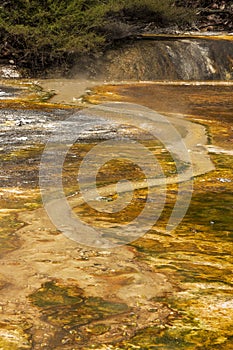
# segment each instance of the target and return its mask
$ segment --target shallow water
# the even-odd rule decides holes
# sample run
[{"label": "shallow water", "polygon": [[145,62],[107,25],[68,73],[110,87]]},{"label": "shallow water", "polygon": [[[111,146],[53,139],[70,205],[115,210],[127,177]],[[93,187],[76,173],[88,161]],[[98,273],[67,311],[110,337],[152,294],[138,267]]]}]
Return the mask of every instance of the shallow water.
[{"label": "shallow water", "polygon": [[21,90],[16,88],[3,86],[0,85],[0,100],[2,99],[6,99],[15,97]]},{"label": "shallow water", "polygon": [[[47,275],[42,286],[27,291],[31,303],[38,308],[24,311],[24,316],[30,322],[41,319],[48,335],[47,344],[39,343],[38,329],[23,324],[20,316],[14,324],[12,315],[8,316],[11,321],[11,328],[5,320],[0,337],[3,348],[33,348],[30,339],[32,337],[35,349],[71,349],[75,348],[86,349],[227,349],[232,349],[233,289],[232,239],[233,235],[232,211],[233,207],[233,155],[212,153],[211,159],[216,169],[195,178],[193,196],[189,209],[181,224],[172,234],[167,235],[164,229],[176,199],[177,189],[176,185],[168,186],[165,208],[158,222],[147,234],[129,245],[138,252],[132,260],[136,269],[144,264],[148,270],[160,273],[173,285],[167,292],[137,300],[148,319],[142,327],[137,319],[138,305],[127,305],[127,294],[132,292],[131,270],[121,271],[107,271],[103,278],[117,281],[125,292],[125,299],[121,302],[115,297],[109,295],[110,300],[103,294],[97,298],[92,295],[88,295],[71,279],[64,280],[58,272]],[[1,230],[0,253],[7,262],[7,253],[21,248],[22,241],[16,232],[25,225],[21,213],[31,210],[32,216],[35,209],[41,207],[41,200],[38,189],[38,169],[45,142],[58,123],[70,116],[73,110],[49,109],[39,110],[1,110],[1,152],[0,156],[1,166]],[[209,143],[227,151],[232,149],[233,85],[211,85],[181,84],[131,84],[102,86],[86,97],[87,101],[107,101],[111,100],[135,102],[153,108],[166,115],[186,116],[190,120],[205,125]],[[66,194],[71,196],[79,190],[77,183],[77,168],[85,154],[95,145],[109,137],[117,139],[126,133],[142,138],[145,145],[153,151],[163,166],[166,175],[174,171],[174,165],[169,156],[157,142],[146,138],[145,134],[136,133],[135,128],[105,124],[101,118],[97,120],[90,116],[88,120],[80,117],[80,127],[86,123],[91,127],[91,132],[84,132],[79,142],[72,148],[67,156],[63,172],[63,182]],[[143,208],[147,193],[145,189],[136,190],[132,203],[126,211],[115,217],[94,212],[84,204],[73,207],[76,213],[89,223],[106,226],[128,221]],[[110,162],[107,171],[101,168],[97,180],[99,186],[106,186],[122,178],[143,178],[139,168],[123,162],[115,163]],[[81,260],[91,259],[90,253],[83,253]],[[120,324],[125,325],[125,331],[118,329]],[[49,266],[50,262],[45,257],[43,263]],[[149,315],[154,315],[153,321],[149,322]],[[168,316],[161,317],[162,311]],[[41,230],[46,229],[41,222]],[[46,273],[46,267],[40,271]],[[127,201],[127,193],[123,194]],[[92,283],[100,283],[98,279]]]},{"label": "shallow water", "polygon": [[[150,231],[150,237],[138,241],[133,244],[144,254],[144,258],[148,263],[176,279],[179,283],[181,290],[173,295],[168,295],[161,301],[168,303],[178,311],[180,316],[165,329],[161,331],[157,327],[149,328],[139,332],[129,343],[123,343],[114,349],[122,348],[127,349],[141,348],[150,349],[158,348],[165,349],[232,349],[232,297],[233,293],[232,284],[232,240],[233,178],[232,174],[233,162],[233,157],[222,154],[212,156],[216,170],[195,179],[194,191],[192,200],[188,211],[183,221],[171,237],[162,236],[158,227]],[[140,99],[141,103],[167,115],[174,114],[184,114],[190,119],[206,125],[210,143],[226,148],[226,152],[232,149],[232,121],[233,111],[232,86],[197,85],[149,84],[142,84],[110,86],[96,89],[98,98],[102,101],[109,98],[110,91],[115,100],[126,99],[134,103]]]}]

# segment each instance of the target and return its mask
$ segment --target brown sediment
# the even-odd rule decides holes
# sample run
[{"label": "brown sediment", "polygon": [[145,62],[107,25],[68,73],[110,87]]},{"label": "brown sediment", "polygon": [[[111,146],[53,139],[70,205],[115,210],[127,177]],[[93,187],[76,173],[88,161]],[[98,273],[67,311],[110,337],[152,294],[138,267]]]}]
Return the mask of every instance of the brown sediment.
[{"label": "brown sediment", "polygon": [[92,103],[103,103],[107,101],[125,101],[135,103],[140,100],[140,104],[153,109],[160,113],[167,115],[171,114],[177,116],[187,116],[204,117],[207,119],[211,119],[232,122],[232,107],[233,82],[180,82],[165,82],[143,82],[110,84],[101,86],[94,88],[91,94],[85,96],[85,101]]},{"label": "brown sediment", "polygon": [[[75,108],[68,104],[70,103],[65,103],[61,100],[53,102],[52,98],[56,93],[53,87],[46,89],[47,85],[46,84],[44,89],[43,83],[39,85],[38,81],[26,80],[19,79],[13,80],[7,79],[9,80],[0,80],[0,85],[17,89],[17,93],[9,98],[4,98],[4,97],[0,99],[0,108],[3,109],[11,108],[12,109],[33,109],[38,110],[53,109],[57,108],[66,109]],[[78,108],[77,103],[76,104],[76,108]]]},{"label": "brown sediment", "polygon": [[51,103],[59,104],[72,105],[82,105],[82,96],[89,92],[96,86],[102,85],[104,81],[96,81],[85,79],[40,79],[38,82],[41,87],[46,91],[53,91],[55,94],[50,100]]},{"label": "brown sediment", "polygon": [[[111,331],[106,330],[104,338],[108,341],[123,340],[138,330],[144,328],[145,322],[152,325],[155,321],[159,324],[166,322],[166,318],[171,314],[172,310],[167,309],[167,316],[163,319],[159,317],[164,305],[150,299],[154,297],[160,297],[174,292],[174,286],[163,273],[158,272],[145,264],[137,262],[135,258],[138,254],[134,249],[126,246],[114,250],[100,251],[82,247],[57,232],[46,215],[44,209],[40,209],[35,212],[25,212],[20,215],[20,219],[28,223],[25,227],[17,231],[17,235],[22,242],[20,249],[4,255],[0,265],[0,269],[3,274],[2,280],[6,283],[0,291],[1,299],[1,304],[4,310],[3,319],[8,318],[12,324],[19,324],[26,318],[28,323],[33,325],[35,349],[40,349],[39,341],[40,337],[39,333],[42,329],[47,335],[43,342],[51,341],[61,325],[65,325],[61,314],[60,325],[51,323],[50,316],[47,323],[40,319],[35,308],[28,300],[28,296],[45,282],[54,280],[65,289],[70,285],[77,286],[82,289],[86,298],[101,298],[99,302],[106,300],[116,303],[124,303],[129,306],[124,313],[123,318],[128,320],[128,336],[124,335],[127,327],[121,329],[122,315],[116,311],[110,320],[104,319],[104,323],[110,327]],[[89,322],[83,322],[93,328],[100,317],[90,317]],[[156,308],[158,312],[150,313],[149,308]],[[132,322],[132,311],[136,322]],[[96,309],[88,312],[96,314]],[[103,339],[100,335],[95,341]],[[117,330],[118,336],[114,336]]]},{"label": "brown sediment", "polygon": [[[42,208],[35,210],[18,213],[18,220],[27,224],[15,232],[21,245],[20,249],[6,253],[0,261],[1,284],[0,290],[2,314],[0,319],[7,324],[0,335],[5,341],[5,348],[17,349],[16,343],[24,342],[25,349],[30,349],[32,344],[27,334],[31,334],[33,342],[33,349],[70,349],[74,348],[89,349],[95,343],[97,349],[106,349],[108,342],[111,349],[133,349],[138,346],[152,346],[156,341],[165,344],[170,341],[171,346],[181,346],[192,349],[204,343],[208,350],[214,344],[230,349],[228,339],[231,335],[229,318],[232,314],[232,305],[228,297],[232,293],[231,278],[232,266],[230,261],[231,245],[230,217],[223,220],[227,200],[227,210],[230,210],[233,178],[231,173],[232,161],[230,157],[227,164],[224,155],[213,155],[212,159],[217,169],[209,173],[205,158],[199,148],[194,157],[197,177],[195,181],[194,196],[187,218],[177,231],[177,235],[167,237],[155,228],[142,239],[129,246],[123,246],[110,250],[98,250],[82,246],[66,238],[56,230]],[[179,111],[179,102],[173,95],[175,87],[168,96],[172,98],[171,104],[163,102],[161,96],[156,99],[156,91],[153,99],[140,92],[143,101],[151,107],[161,106],[160,113],[165,112],[174,123],[184,127],[186,140],[193,154],[197,143],[205,145],[207,141],[206,127],[180,119],[183,113],[192,120],[197,120],[205,125],[209,125],[209,133],[213,143],[218,140],[220,147],[231,146],[231,142],[218,133],[218,128],[222,126],[221,132],[231,124],[227,122],[229,113],[224,116],[224,120],[217,114],[218,123],[214,121],[204,113],[208,92],[201,100],[197,97],[198,89],[192,97],[200,102],[199,113],[188,113],[193,102],[187,99],[187,93],[182,98],[182,91],[179,117],[176,122],[174,114]],[[212,224],[214,212],[210,208],[213,200],[223,221]],[[8,329],[10,323],[24,331],[13,343],[9,338],[16,331],[12,328]],[[138,96],[128,97],[130,87],[124,87],[125,100],[132,102],[138,101]],[[79,323],[83,311],[90,321],[84,319],[83,324]],[[215,91],[210,99],[219,97],[218,102],[223,96]],[[222,325],[216,323],[222,313]],[[226,265],[222,265],[222,256],[226,257]],[[225,236],[224,241],[216,240],[221,235]],[[169,190],[171,195],[176,189],[171,186]],[[217,297],[213,294],[216,287],[219,291]],[[171,110],[173,102],[176,108],[173,114]],[[168,218],[165,212],[161,224]],[[117,91],[117,100],[121,99],[121,94]],[[121,88],[110,87],[111,92]],[[200,203],[203,205],[203,215],[200,211]],[[166,87],[164,89],[162,96],[166,96]],[[90,223],[95,218],[89,217]],[[110,189],[106,186],[106,191],[105,195]],[[173,205],[169,200],[168,207]],[[195,112],[199,109],[194,105]],[[77,199],[72,199],[77,205]],[[96,95],[96,102],[100,97]]]},{"label": "brown sediment", "polygon": [[[168,116],[173,116],[177,119],[184,118],[197,123],[203,124],[206,129],[206,134],[208,138],[208,143],[228,149],[232,149],[233,132],[232,128],[233,112],[233,81],[226,82],[224,81],[202,82],[169,82],[165,82],[144,82],[128,84],[124,83],[105,85],[94,88],[91,94],[85,96],[86,102],[93,103],[104,103],[109,100],[116,101],[136,103],[140,100],[140,104],[153,109],[162,114]],[[192,124],[194,128],[196,124]]]}]

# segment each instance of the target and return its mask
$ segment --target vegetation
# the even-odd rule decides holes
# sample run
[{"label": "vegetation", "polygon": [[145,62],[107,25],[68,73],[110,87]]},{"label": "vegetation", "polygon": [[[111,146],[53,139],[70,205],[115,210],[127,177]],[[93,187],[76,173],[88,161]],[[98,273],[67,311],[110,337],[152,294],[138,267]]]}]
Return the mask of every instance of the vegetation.
[{"label": "vegetation", "polygon": [[56,65],[71,65],[77,58],[102,52],[108,45],[113,45],[115,41],[134,34],[149,22],[153,22],[159,27],[168,26],[175,23],[180,24],[187,22],[190,16],[190,12],[180,6],[176,6],[174,0],[121,0],[117,2],[112,0],[18,0],[5,0],[0,7],[0,57],[14,60],[19,67],[24,67],[35,73]]},{"label": "vegetation", "polygon": [[97,6],[95,0],[78,1],[40,0],[15,0],[7,2],[1,7],[0,20],[1,55],[15,60],[19,66],[24,66],[33,69],[39,69],[44,68],[55,63],[60,64],[70,60],[75,53],[80,53],[84,54],[97,49],[105,41],[102,36],[97,34],[96,28],[102,24],[103,10],[103,6]]},{"label": "vegetation", "polygon": [[[233,30],[232,19],[233,1],[211,0],[118,0],[42,0],[2,0],[0,7],[0,59],[6,58],[15,62],[17,66],[27,68],[32,73],[44,72],[48,67],[61,66],[70,66],[78,59],[89,57],[101,53],[108,47],[113,45],[120,40],[131,37],[142,32],[170,32],[172,26],[184,29],[190,28],[194,29],[221,30]],[[193,27],[188,24],[193,22],[195,13],[198,14]]]},{"label": "vegetation", "polygon": [[231,0],[189,0],[185,1],[181,0],[176,0],[176,3],[178,6],[181,5],[188,8],[192,8],[197,14],[195,25],[195,29],[210,31],[225,31],[232,32],[233,28],[233,20],[232,22],[233,14],[233,1]]}]

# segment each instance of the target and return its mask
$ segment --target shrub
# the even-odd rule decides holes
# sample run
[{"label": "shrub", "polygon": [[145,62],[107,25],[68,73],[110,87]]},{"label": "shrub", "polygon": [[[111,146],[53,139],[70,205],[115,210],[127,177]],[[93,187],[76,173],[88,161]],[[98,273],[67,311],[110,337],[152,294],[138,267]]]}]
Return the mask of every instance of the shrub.
[{"label": "shrub", "polygon": [[126,36],[132,34],[132,28],[137,28],[138,24],[153,21],[163,26],[172,23],[187,21],[188,16],[187,11],[180,7],[176,7],[173,0],[121,0],[117,2],[112,0],[18,0],[6,0],[0,7],[0,53],[1,57],[11,58],[15,60],[18,66],[28,68],[32,71],[37,72],[54,65],[67,64],[71,64],[79,56],[90,55],[103,50],[107,45],[112,44],[115,40]]},{"label": "shrub", "polygon": [[20,66],[24,66],[35,70],[44,68],[53,64],[58,64],[71,59],[76,54],[86,54],[99,49],[104,42],[104,37],[98,34],[94,29],[103,24],[103,17],[105,13],[103,6],[92,6],[98,1],[88,0],[69,0],[65,1],[51,0],[33,0],[29,1],[25,0],[20,0],[16,2],[8,1],[5,6],[0,7],[0,37],[1,41],[0,48],[3,57],[10,55]]},{"label": "shrub", "polygon": [[182,7],[175,6],[174,0],[167,0],[163,1],[159,0],[121,0],[117,3],[112,0],[110,4],[111,12],[116,15],[120,13],[122,18],[126,18],[130,21],[135,21],[135,20],[148,22],[149,21],[157,22],[158,26],[171,24],[174,23],[179,24],[182,22],[187,22],[193,14],[193,12]]}]

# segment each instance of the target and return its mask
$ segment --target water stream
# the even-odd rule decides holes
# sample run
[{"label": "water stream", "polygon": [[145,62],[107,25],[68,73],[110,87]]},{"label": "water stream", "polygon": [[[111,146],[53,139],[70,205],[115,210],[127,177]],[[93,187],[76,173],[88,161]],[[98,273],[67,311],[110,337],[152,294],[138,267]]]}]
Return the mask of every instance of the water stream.
[{"label": "water stream", "polygon": [[[232,214],[233,204],[233,157],[232,152],[233,130],[233,82],[229,64],[233,57],[225,41],[200,41],[198,50],[191,45],[196,66],[185,62],[185,41],[169,41],[169,47],[173,46],[171,57],[184,57],[180,64],[185,66],[185,74],[180,76],[181,66],[177,65],[175,71],[169,64],[159,63],[167,73],[169,81],[157,81],[162,78],[151,71],[150,82],[132,82],[100,85],[94,88],[72,106],[31,103],[15,108],[14,101],[0,110],[0,160],[1,164],[0,213],[0,274],[1,314],[0,347],[4,349],[100,349],[126,350],[137,349],[191,349],[221,349],[232,350],[233,290],[233,267],[232,252],[233,224]],[[185,140],[189,140],[189,151],[195,166],[195,172],[192,199],[185,217],[175,230],[168,233],[165,228],[175,204],[178,190],[177,183],[168,181],[166,199],[160,218],[143,237],[112,250],[91,248],[68,239],[52,224],[43,208],[38,183],[39,167],[45,144],[59,125],[75,114],[77,128],[83,131],[76,143],[70,149],[65,160],[63,170],[63,187],[75,214],[90,225],[107,228],[129,222],[143,210],[148,193],[146,186],[140,186],[144,180],[144,175],[139,167],[121,159],[107,163],[108,167],[101,167],[96,180],[99,187],[103,190],[100,197],[93,200],[99,203],[112,203],[116,198],[111,186],[119,180],[137,181],[137,188],[131,199],[128,189],[122,188],[122,200],[129,204],[126,209],[114,214],[96,211],[80,199],[77,177],[78,168],[87,153],[95,146],[109,139],[118,141],[127,136],[133,140],[139,141],[155,155],[167,177],[173,177],[176,173],[174,161],[165,146],[140,128],[130,124],[130,115],[92,112],[83,114],[80,107],[109,102],[113,104],[118,102],[131,103],[155,110],[168,118]],[[209,58],[213,57],[204,50],[214,50],[220,53],[217,70],[211,72]],[[142,59],[141,40],[133,49],[138,62]],[[2,98],[14,97],[7,94],[16,92],[1,86]],[[159,52],[169,52],[167,42],[159,41]],[[150,61],[155,50],[145,52],[142,62]],[[123,57],[136,68],[132,60],[132,51],[127,59],[127,47]],[[148,80],[148,69],[141,75],[137,75],[138,79]],[[195,79],[195,81],[173,81],[174,76],[178,79]],[[118,63],[113,72],[122,71]],[[189,68],[196,72],[187,76]],[[185,170],[186,165],[180,162],[180,167]],[[211,76],[213,81],[203,81]],[[157,55],[152,64],[159,61]],[[202,63],[207,74],[203,74]],[[145,45],[153,45],[148,40]],[[120,60],[121,54],[114,59]],[[173,69],[173,76],[168,74]]]}]

